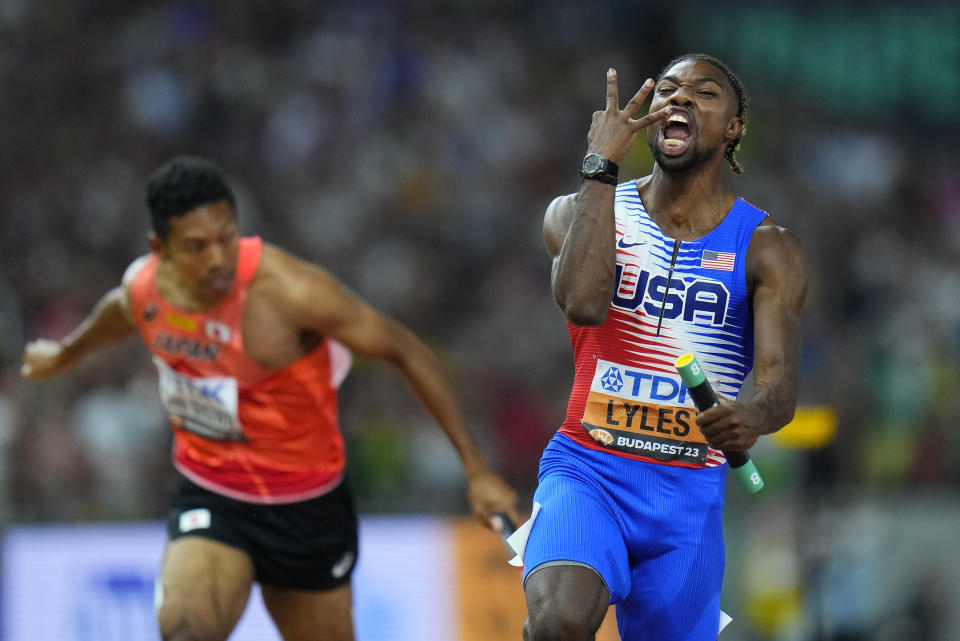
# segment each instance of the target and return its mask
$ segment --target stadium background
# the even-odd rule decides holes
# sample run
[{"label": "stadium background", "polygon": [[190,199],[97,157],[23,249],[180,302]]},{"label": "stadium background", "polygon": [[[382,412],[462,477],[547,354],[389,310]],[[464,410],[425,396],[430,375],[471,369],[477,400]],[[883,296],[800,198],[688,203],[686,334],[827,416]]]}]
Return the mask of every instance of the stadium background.
[{"label": "stadium background", "polygon": [[[724,607],[735,616],[727,641],[945,641],[960,638],[960,563],[952,550],[960,532],[960,158],[960,6],[950,2],[763,3],[391,1],[242,3],[63,0],[0,0],[0,524],[4,529],[2,639],[20,639],[19,619],[40,621],[68,611],[70,638],[109,638],[80,597],[68,594],[81,581],[56,560],[92,555],[90,572],[124,596],[110,606],[131,639],[147,594],[141,570],[160,557],[149,526],[162,514],[169,481],[168,442],[148,357],[134,340],[109,350],[68,376],[40,385],[18,378],[20,351],[27,338],[63,335],[145,248],[144,177],[169,156],[187,151],[219,162],[238,191],[242,227],[334,271],[346,284],[426,337],[449,366],[476,433],[497,466],[529,502],[540,451],[560,420],[571,380],[569,341],[548,289],[548,266],[539,233],[541,213],[552,195],[574,191],[591,111],[602,106],[604,69],[615,65],[627,96],[675,54],[700,49],[724,58],[739,73],[752,99],[741,159],[747,171],[727,184],[799,234],[809,259],[810,291],[805,316],[801,403],[835,417],[838,431],[823,447],[798,449],[767,440],[753,450],[769,488],[750,501],[730,484]],[[519,580],[496,539],[464,524],[463,482],[453,452],[390,370],[360,362],[344,386],[342,416],[360,508],[367,517],[369,585],[388,584],[392,558],[423,558],[424,586],[453,586],[434,608],[436,639],[517,639],[522,610]],[[95,557],[106,541],[140,540],[151,542],[135,561]],[[651,164],[641,143],[624,163],[623,176],[643,175]],[[362,639],[426,638],[397,622]],[[395,599],[409,598],[413,584],[400,580]],[[431,536],[443,552],[423,552]],[[57,591],[41,587],[44,571]]]}]

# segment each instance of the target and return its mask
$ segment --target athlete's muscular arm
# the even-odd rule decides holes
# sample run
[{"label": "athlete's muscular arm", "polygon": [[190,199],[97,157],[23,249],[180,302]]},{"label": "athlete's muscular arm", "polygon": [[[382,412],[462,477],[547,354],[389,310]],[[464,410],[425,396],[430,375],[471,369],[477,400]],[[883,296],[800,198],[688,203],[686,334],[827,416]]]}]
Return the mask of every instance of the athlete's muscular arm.
[{"label": "athlete's muscular arm", "polygon": [[752,300],[754,323],[754,391],[750,399],[742,403],[724,403],[699,415],[697,421],[711,445],[716,448],[731,451],[743,451],[752,446],[760,435],[775,432],[791,420],[796,409],[801,337],[801,311],[806,296],[807,280],[803,256],[799,241],[793,233],[775,225],[762,225],[755,230],[747,256],[747,271],[748,285],[752,285]]},{"label": "athlete's muscular arm", "polygon": [[137,328],[129,307],[125,286],[121,285],[107,292],[96,305],[84,321],[60,341],[41,339],[30,342],[25,346],[21,373],[24,377],[37,380],[50,377],[69,369],[86,355],[133,333]]},{"label": "athlete's muscular arm", "polygon": [[[544,219],[544,240],[552,261],[552,290],[555,299],[569,321],[576,325],[599,325],[605,321],[608,308],[614,293],[616,260],[614,210],[615,187],[595,180],[582,180],[579,193],[555,199],[547,209]],[[633,119],[654,84],[649,79],[621,112],[620,107],[616,71],[609,69],[606,78],[606,110],[594,112],[588,136],[588,153],[593,152],[619,164],[627,154],[640,130],[666,116],[666,108],[638,119]]]},{"label": "athlete's muscular arm", "polygon": [[30,342],[25,346],[21,371],[23,377],[38,380],[48,378],[71,368],[86,355],[136,332],[136,323],[129,304],[127,289],[147,257],[143,256],[132,263],[127,269],[120,285],[109,291],[101,298],[84,321],[60,341],[41,339]]},{"label": "athlete's muscular arm", "polygon": [[327,272],[273,248],[264,254],[264,260],[275,263],[270,268],[281,276],[285,287],[275,289],[274,301],[285,320],[297,328],[315,330],[341,343],[355,353],[391,364],[400,371],[417,399],[442,427],[462,460],[469,484],[469,498],[473,511],[488,526],[493,512],[504,512],[516,523],[522,522],[515,508],[517,496],[491,469],[487,460],[471,435],[455,398],[449,381],[435,354],[407,328],[382,314],[343,287]]}]

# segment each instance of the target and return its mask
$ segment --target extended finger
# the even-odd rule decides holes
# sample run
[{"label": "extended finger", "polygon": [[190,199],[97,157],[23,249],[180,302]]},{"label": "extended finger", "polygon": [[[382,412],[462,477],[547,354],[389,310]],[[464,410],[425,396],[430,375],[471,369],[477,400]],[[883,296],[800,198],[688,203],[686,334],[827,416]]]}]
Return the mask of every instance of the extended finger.
[{"label": "extended finger", "polygon": [[625,106],[623,112],[627,117],[631,117],[639,111],[642,105],[653,86],[653,80],[648,78],[637,93],[630,100]]},{"label": "extended finger", "polygon": [[632,119],[629,121],[637,130],[642,129],[667,117],[670,111],[670,107],[668,106],[638,119]]},{"label": "extended finger", "polygon": [[608,111],[614,111],[618,110],[619,100],[617,78],[615,69],[609,68],[606,75],[606,107]]}]

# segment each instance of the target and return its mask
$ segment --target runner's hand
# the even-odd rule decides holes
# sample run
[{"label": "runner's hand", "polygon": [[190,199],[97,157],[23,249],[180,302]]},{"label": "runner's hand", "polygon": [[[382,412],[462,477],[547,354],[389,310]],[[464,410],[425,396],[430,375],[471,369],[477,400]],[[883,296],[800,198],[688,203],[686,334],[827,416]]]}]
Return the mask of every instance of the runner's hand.
[{"label": "runner's hand", "polygon": [[710,408],[697,415],[696,421],[711,447],[722,450],[734,452],[747,450],[754,445],[760,435],[764,433],[761,418],[758,411],[742,404],[725,399],[720,398],[720,404]]},{"label": "runner's hand", "polygon": [[515,527],[522,522],[516,509],[517,495],[500,477],[491,471],[486,471],[469,478],[468,498],[473,512],[484,525],[491,529],[496,530],[497,528],[492,517],[495,512],[502,512],[509,517]]},{"label": "runner's hand", "polygon": [[28,343],[24,348],[23,361],[20,372],[23,377],[35,380],[49,378],[66,367],[62,361],[63,351],[61,344],[55,340],[41,339]]},{"label": "runner's hand", "polygon": [[620,163],[627,154],[639,132],[649,125],[665,118],[669,110],[669,106],[637,119],[632,117],[638,112],[654,85],[653,80],[649,78],[627,104],[623,110],[619,110],[619,92],[616,71],[612,68],[607,71],[606,80],[606,110],[593,112],[592,122],[588,135],[588,152],[594,152],[616,163]]}]

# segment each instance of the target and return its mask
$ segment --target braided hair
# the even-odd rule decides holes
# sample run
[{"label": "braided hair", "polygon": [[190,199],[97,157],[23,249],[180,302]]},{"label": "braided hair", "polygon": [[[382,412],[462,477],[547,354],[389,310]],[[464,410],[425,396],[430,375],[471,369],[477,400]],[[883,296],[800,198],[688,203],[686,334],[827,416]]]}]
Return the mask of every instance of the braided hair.
[{"label": "braided hair", "polygon": [[688,53],[679,56],[670,61],[661,71],[656,78],[657,84],[669,69],[681,62],[690,60],[707,62],[721,70],[725,75],[736,94],[738,101],[737,117],[744,122],[739,136],[730,143],[724,152],[724,156],[727,160],[733,172],[741,175],[744,170],[735,155],[746,132],[746,115],[748,103],[748,99],[741,81],[727,65],[716,57],[702,53]]}]

